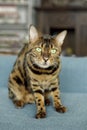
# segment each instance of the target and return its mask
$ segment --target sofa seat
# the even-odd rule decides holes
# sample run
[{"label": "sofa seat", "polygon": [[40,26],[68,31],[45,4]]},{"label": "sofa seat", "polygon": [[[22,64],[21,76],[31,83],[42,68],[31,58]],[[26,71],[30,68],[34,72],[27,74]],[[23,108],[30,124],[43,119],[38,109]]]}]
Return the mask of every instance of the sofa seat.
[{"label": "sofa seat", "polygon": [[8,97],[8,80],[9,74],[11,71],[11,70],[16,58],[16,56],[9,56],[1,55],[0,58],[0,130],[87,130],[87,58],[64,57],[61,57],[62,63],[62,69],[60,75],[60,82],[61,98],[62,102],[66,107],[67,105],[67,112],[63,114],[57,113],[54,109],[52,105],[46,107],[47,113],[47,117],[43,119],[36,119],[34,118],[36,110],[35,104],[30,104],[26,105],[23,109],[16,109],[13,104],[11,100]]}]

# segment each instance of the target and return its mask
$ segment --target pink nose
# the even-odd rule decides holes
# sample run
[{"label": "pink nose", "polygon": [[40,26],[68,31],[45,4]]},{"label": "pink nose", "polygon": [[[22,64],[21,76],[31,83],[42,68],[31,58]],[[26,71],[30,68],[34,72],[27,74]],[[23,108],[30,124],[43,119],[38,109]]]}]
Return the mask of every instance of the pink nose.
[{"label": "pink nose", "polygon": [[46,63],[48,61],[48,57],[43,57],[43,58],[45,61]]}]

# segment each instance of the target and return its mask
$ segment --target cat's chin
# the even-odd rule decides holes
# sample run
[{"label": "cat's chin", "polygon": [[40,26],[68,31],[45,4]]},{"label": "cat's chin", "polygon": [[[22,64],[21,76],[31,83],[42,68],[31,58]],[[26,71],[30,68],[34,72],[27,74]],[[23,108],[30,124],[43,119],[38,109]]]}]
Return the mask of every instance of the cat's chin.
[{"label": "cat's chin", "polygon": [[35,65],[39,66],[38,67],[45,69],[45,68],[49,68],[50,66],[50,64],[48,63],[41,63],[43,64],[39,63]]},{"label": "cat's chin", "polygon": [[49,65],[44,65],[40,64],[38,65],[40,68],[44,68],[44,69],[49,67]]},{"label": "cat's chin", "polygon": [[49,61],[48,63],[43,62],[43,63],[38,62],[40,63],[36,62],[35,61],[36,66],[37,66],[44,69],[47,68],[51,67],[50,66],[50,65]]}]

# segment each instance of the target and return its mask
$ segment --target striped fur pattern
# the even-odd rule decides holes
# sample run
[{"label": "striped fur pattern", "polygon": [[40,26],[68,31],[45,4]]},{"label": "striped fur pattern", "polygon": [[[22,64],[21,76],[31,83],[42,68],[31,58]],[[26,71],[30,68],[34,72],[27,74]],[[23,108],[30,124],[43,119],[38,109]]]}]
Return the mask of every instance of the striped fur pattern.
[{"label": "striped fur pattern", "polygon": [[63,43],[64,39],[66,35],[66,31],[61,32],[61,33],[54,37],[47,35],[44,36],[40,34],[39,33],[36,28],[32,25],[31,24],[29,31],[29,43],[26,44],[20,52],[17,58],[9,77],[9,83],[8,87],[9,93],[9,98],[11,98],[16,107],[19,108],[23,107],[25,104],[32,103],[36,103],[37,112],[35,117],[38,118],[42,118],[46,117],[46,112],[45,105],[49,105],[50,103],[49,97],[51,96],[53,100],[53,105],[56,111],[59,112],[63,113],[66,111],[66,107],[63,106],[60,99],[59,82],[59,78],[58,78],[61,66],[60,59],[59,57],[61,52],[61,47]]}]

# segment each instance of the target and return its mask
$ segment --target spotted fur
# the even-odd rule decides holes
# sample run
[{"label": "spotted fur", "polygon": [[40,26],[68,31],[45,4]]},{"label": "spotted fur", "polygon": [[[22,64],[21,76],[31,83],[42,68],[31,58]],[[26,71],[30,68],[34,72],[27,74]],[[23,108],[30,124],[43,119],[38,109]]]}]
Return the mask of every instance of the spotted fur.
[{"label": "spotted fur", "polygon": [[37,29],[32,25],[29,30],[29,43],[26,44],[20,52],[17,58],[9,77],[9,88],[8,86],[9,93],[9,97],[10,97],[17,108],[23,107],[26,104],[35,102],[36,104],[37,109],[36,118],[44,118],[46,115],[45,103],[47,105],[51,104],[50,103],[49,96],[51,95],[53,99],[53,104],[56,111],[63,113],[67,110],[66,109],[62,104],[60,99],[59,82],[59,78],[58,78],[61,67],[60,59],[61,47],[63,43],[63,41],[66,35],[66,31],[61,32],[61,33],[54,37],[47,35],[44,36],[38,33]]}]

